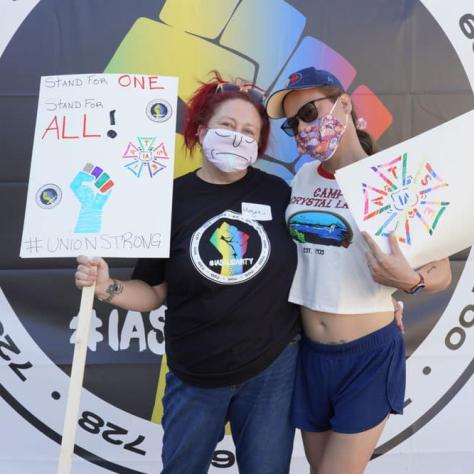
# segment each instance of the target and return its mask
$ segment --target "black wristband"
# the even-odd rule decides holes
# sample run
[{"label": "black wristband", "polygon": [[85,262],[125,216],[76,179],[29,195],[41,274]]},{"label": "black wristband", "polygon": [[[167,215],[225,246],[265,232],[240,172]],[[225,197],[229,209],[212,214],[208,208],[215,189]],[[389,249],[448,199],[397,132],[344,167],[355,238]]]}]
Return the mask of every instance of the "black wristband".
[{"label": "black wristband", "polygon": [[405,293],[409,294],[413,294],[417,293],[421,291],[425,288],[425,283],[424,278],[422,274],[418,272],[418,274],[420,278],[419,282],[414,286],[408,290],[405,290]]}]

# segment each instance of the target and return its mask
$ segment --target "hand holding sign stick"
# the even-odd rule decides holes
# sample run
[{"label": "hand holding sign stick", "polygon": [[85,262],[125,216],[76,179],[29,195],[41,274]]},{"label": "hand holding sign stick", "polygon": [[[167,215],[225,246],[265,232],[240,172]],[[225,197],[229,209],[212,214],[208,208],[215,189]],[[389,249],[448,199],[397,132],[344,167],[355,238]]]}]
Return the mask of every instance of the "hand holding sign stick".
[{"label": "hand holding sign stick", "polygon": [[85,256],[80,256],[77,260],[79,264],[75,277],[76,286],[82,289],[82,294],[76,333],[76,338],[67,404],[58,470],[58,474],[69,474],[71,470],[73,450],[80,403],[80,396],[84,375],[88,343],[94,298],[97,282],[100,289],[110,278],[107,263],[102,259],[91,259]]}]

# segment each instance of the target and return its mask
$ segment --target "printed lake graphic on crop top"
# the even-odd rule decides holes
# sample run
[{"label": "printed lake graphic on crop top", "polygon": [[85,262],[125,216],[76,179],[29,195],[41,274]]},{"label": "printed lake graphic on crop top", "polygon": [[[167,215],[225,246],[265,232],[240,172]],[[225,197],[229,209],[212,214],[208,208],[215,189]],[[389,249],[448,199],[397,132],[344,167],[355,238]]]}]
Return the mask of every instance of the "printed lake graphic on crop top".
[{"label": "printed lake graphic on crop top", "polygon": [[302,167],[293,180],[291,199],[286,211],[286,221],[290,235],[297,245],[298,253],[298,262],[289,297],[290,302],[302,305],[313,310],[341,314],[351,314],[393,311],[392,294],[396,288],[380,285],[373,280],[368,267],[366,254],[368,247],[351,214],[335,178],[315,162],[309,162]]}]

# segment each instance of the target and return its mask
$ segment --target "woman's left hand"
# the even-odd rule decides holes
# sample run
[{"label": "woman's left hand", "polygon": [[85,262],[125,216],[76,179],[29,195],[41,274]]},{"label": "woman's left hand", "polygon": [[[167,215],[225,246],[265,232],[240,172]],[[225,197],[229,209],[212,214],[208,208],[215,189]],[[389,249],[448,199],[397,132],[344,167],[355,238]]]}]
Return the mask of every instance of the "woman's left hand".
[{"label": "woman's left hand", "polygon": [[417,272],[411,268],[408,262],[400,249],[396,235],[393,231],[389,236],[390,255],[385,254],[367,232],[361,232],[368,245],[367,262],[373,279],[380,284],[397,288],[401,290],[408,290],[412,288],[419,282],[420,278]]},{"label": "woman's left hand", "polygon": [[404,304],[402,301],[398,301],[394,299],[393,298],[394,310],[394,318],[397,326],[400,330],[402,334],[405,334],[405,330],[403,320],[403,314]]}]

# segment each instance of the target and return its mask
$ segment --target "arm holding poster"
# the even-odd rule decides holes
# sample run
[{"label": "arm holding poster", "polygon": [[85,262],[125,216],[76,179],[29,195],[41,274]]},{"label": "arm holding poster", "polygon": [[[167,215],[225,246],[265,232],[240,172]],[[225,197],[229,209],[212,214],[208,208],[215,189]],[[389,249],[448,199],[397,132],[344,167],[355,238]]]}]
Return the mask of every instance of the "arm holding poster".
[{"label": "arm holding poster", "polygon": [[409,293],[415,293],[418,288],[423,288],[425,292],[436,292],[447,288],[451,281],[451,270],[448,257],[438,261],[431,262],[421,267],[416,271],[412,269],[399,247],[397,236],[393,233],[389,234],[390,255],[385,254],[367,232],[362,233],[369,247],[367,255],[368,265],[374,280],[378,283],[388,286],[394,287]]},{"label": "arm holding poster", "polygon": [[71,474],[72,458],[80,400],[81,390],[84,374],[87,351],[87,346],[94,296],[101,300],[110,303],[114,298],[114,304],[125,309],[137,311],[150,311],[162,305],[166,298],[167,284],[163,283],[153,287],[140,280],[133,280],[122,282],[110,278],[108,266],[104,259],[96,257],[90,259],[84,255],[77,258],[79,264],[75,276],[76,287],[82,289],[81,304],[78,317],[78,323],[67,403],[58,469],[58,474]]},{"label": "arm holding poster", "polygon": [[110,277],[108,265],[104,259],[98,257],[90,259],[84,255],[77,258],[78,265],[75,277],[75,284],[79,289],[89,287],[95,284],[95,296],[99,299],[113,304],[118,307],[133,311],[148,312],[158,308],[164,303],[167,293],[167,286],[165,282],[155,286],[150,285],[141,280],[135,280],[119,281]]}]

